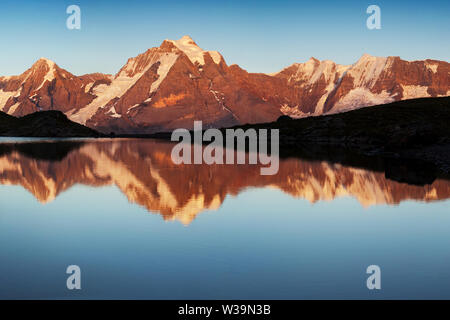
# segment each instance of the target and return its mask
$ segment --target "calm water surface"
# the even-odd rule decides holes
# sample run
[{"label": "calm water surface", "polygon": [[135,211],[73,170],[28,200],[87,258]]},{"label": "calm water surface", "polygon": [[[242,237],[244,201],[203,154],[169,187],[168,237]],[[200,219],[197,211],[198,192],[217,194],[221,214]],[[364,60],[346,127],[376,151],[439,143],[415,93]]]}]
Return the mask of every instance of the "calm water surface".
[{"label": "calm water surface", "polygon": [[[258,165],[191,165],[177,166],[172,163],[170,153],[172,145],[152,140],[72,140],[52,141],[2,138],[0,145],[0,298],[64,298],[257,299],[349,298],[364,299],[393,298],[450,298],[450,191],[450,180],[437,179],[430,185],[416,186],[385,179],[385,173],[325,162],[290,159],[281,160],[279,173],[274,176],[261,176]],[[369,291],[366,286],[366,267],[373,264],[380,265],[382,274],[381,290]],[[82,273],[82,289],[70,291],[66,287],[66,267],[73,264],[80,266]]]}]

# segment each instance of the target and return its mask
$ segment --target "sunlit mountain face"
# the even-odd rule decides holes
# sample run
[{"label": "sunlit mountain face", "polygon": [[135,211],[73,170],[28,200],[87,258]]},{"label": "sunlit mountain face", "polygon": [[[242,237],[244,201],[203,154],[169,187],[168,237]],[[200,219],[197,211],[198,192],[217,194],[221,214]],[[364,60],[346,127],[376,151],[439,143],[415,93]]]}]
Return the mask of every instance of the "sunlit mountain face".
[{"label": "sunlit mountain face", "polygon": [[248,188],[273,188],[281,190],[293,197],[305,199],[313,203],[320,201],[331,201],[336,198],[348,196],[356,198],[363,207],[382,204],[395,205],[405,200],[432,201],[450,198],[450,181],[440,178],[435,179],[432,183],[421,186],[398,182],[388,179],[384,171],[372,171],[367,169],[333,163],[324,160],[308,161],[296,158],[280,159],[279,172],[272,176],[261,176],[259,165],[177,165],[172,162],[171,155],[173,144],[149,139],[93,139],[91,140],[77,140],[4,143],[0,145],[0,183],[4,185],[20,185],[31,193],[44,205],[57,199],[60,194],[77,184],[99,187],[114,185],[120,189],[130,202],[145,207],[149,212],[160,214],[166,220],[177,220],[187,225],[203,211],[218,209],[224,202],[228,195],[235,196]]},{"label": "sunlit mountain face", "polygon": [[408,99],[432,97],[445,97],[450,95],[450,62],[430,59],[414,61],[404,60],[397,56],[378,57],[365,54],[352,64],[342,65],[329,60],[319,60],[312,57],[306,62],[293,64],[273,74],[250,73],[235,64],[228,65],[223,56],[217,51],[205,51],[188,35],[176,40],[164,40],[159,47],[153,47],[131,59],[114,75],[96,73],[77,76],[47,58],[41,58],[22,74],[15,76],[2,76],[0,70],[0,110],[14,116],[23,116],[37,111],[56,110],[63,112],[69,119],[104,133],[152,133],[184,128],[192,129],[192,119],[199,120],[212,127],[227,127],[252,123],[272,122],[282,115],[298,118],[331,114]]}]

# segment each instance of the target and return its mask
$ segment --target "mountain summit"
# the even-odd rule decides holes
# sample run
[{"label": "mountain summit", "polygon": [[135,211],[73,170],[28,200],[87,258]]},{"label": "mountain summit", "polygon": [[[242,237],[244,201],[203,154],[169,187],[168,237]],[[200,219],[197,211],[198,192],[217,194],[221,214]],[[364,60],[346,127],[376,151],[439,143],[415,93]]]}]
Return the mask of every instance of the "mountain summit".
[{"label": "mountain summit", "polygon": [[222,127],[240,124],[273,121],[283,114],[296,118],[341,112],[358,108],[412,98],[446,96],[450,95],[450,66],[448,62],[434,60],[406,61],[396,57],[376,57],[365,54],[353,65],[340,65],[328,60],[321,61],[312,57],[306,63],[296,63],[274,74],[249,73],[235,65],[228,66],[220,53],[216,51],[206,51],[199,47],[191,37],[184,36],[178,40],[164,40],[161,45],[132,58],[113,76],[98,73],[79,76],[75,76],[48,59],[41,58],[29,69],[19,76],[0,77],[0,110],[11,115],[22,116],[36,111],[49,110],[61,110],[72,120],[104,132],[131,133],[150,133],[158,131],[167,131],[182,127],[191,129],[194,120],[202,120],[205,127]]}]

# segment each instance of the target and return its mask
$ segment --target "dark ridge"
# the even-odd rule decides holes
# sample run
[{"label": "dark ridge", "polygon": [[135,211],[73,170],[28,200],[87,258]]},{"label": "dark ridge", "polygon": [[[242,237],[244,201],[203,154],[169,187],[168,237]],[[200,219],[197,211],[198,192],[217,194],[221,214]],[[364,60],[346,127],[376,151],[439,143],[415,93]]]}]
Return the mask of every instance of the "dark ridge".
[{"label": "dark ridge", "polygon": [[46,111],[36,112],[19,118],[13,117],[0,111],[0,136],[21,137],[49,137],[53,138],[72,137],[99,137],[103,135],[98,132],[82,125],[69,120],[62,112],[54,110],[56,111]]}]

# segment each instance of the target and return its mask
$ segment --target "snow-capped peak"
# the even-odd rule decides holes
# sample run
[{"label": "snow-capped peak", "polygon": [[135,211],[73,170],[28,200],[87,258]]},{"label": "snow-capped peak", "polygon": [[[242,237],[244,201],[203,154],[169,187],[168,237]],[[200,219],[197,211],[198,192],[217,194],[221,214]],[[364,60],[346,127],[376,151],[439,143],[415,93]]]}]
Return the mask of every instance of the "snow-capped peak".
[{"label": "snow-capped peak", "polygon": [[340,78],[345,71],[349,68],[349,66],[341,65],[337,64],[330,60],[319,60],[313,57],[312,57],[304,63],[295,63],[289,67],[282,70],[281,72],[288,69],[292,69],[295,70],[293,74],[291,74],[288,80],[297,82],[298,81],[305,81],[309,84],[314,84],[323,77],[328,84],[335,79],[336,73]]},{"label": "snow-capped peak", "polygon": [[55,68],[53,67],[57,64],[51,60],[44,57],[42,57],[36,61],[33,65],[34,66],[38,66],[43,64],[47,65],[50,69]]},{"label": "snow-capped peak", "polygon": [[359,60],[366,60],[372,58],[373,58],[375,57],[367,53],[364,53],[360,58]]},{"label": "snow-capped peak", "polygon": [[354,78],[354,83],[358,86],[364,86],[373,87],[383,70],[387,67],[388,63],[388,57],[378,57],[370,55],[365,53],[361,57],[352,67],[349,71],[350,75]]},{"label": "snow-capped peak", "polygon": [[204,57],[204,53],[208,52],[216,64],[220,63],[221,59],[221,55],[216,51],[206,51],[200,48],[194,41],[190,36],[186,35],[181,38],[182,39],[176,40],[165,40],[170,42],[174,45],[180,50],[185,53],[193,64],[198,63],[201,65],[205,65]]},{"label": "snow-capped peak", "polygon": [[380,61],[384,61],[389,57],[379,57],[364,53],[354,64],[354,66],[359,65],[365,65],[369,63],[380,62]]},{"label": "snow-capped peak", "polygon": [[314,63],[319,62],[319,63],[321,62],[317,59],[313,57],[309,57],[311,58],[305,63]]},{"label": "snow-capped peak", "polygon": [[46,72],[42,79],[41,83],[35,91],[41,89],[45,82],[49,81],[50,82],[55,78],[56,64],[52,61],[46,58],[41,58],[33,64],[32,69],[32,74],[40,74],[42,66],[46,66]]}]

